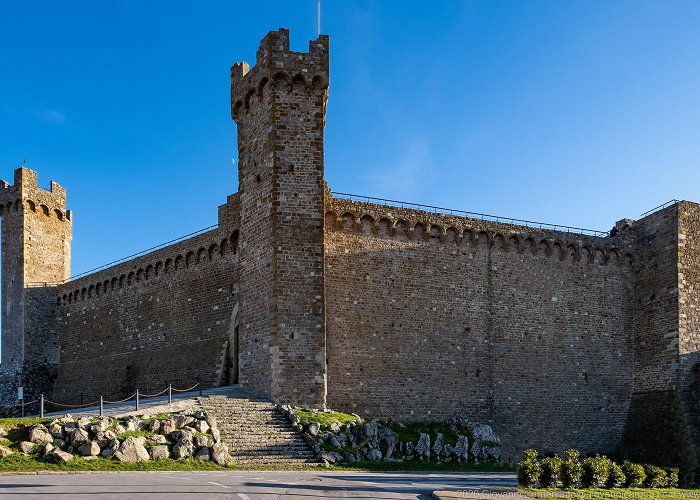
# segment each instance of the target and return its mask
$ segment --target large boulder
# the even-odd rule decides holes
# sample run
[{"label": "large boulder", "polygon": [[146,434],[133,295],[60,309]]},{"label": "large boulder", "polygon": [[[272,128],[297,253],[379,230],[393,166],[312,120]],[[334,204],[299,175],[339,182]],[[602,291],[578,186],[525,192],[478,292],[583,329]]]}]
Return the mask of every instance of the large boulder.
[{"label": "large boulder", "polygon": [[210,436],[204,435],[198,435],[196,436],[195,436],[193,441],[196,447],[198,448],[205,447],[209,447],[213,444],[213,440]]},{"label": "large boulder", "polygon": [[158,445],[150,448],[149,450],[150,456],[152,460],[157,460],[166,459],[170,458],[170,454],[169,449],[167,445]]},{"label": "large boulder", "polygon": [[195,448],[192,440],[187,438],[179,441],[173,446],[173,458],[177,459],[190,457],[194,452]]},{"label": "large boulder", "polygon": [[442,458],[444,439],[444,433],[438,433],[432,447],[432,455],[435,460],[439,460]]},{"label": "large boulder", "polygon": [[416,454],[420,460],[430,460],[431,452],[431,445],[430,438],[429,434],[425,433],[419,433],[419,439],[416,445]]},{"label": "large boulder", "polygon": [[114,458],[122,462],[134,463],[137,462],[148,461],[150,457],[148,452],[144,446],[145,438],[141,437],[136,437],[130,436],[123,441],[116,453],[114,453]]},{"label": "large boulder", "polygon": [[63,438],[64,434],[62,425],[54,422],[53,422],[49,425],[48,429],[54,438],[59,438],[59,439]]},{"label": "large boulder", "polygon": [[198,432],[203,433],[207,433],[210,429],[210,427],[205,420],[197,420],[193,425],[194,429]]},{"label": "large boulder", "polygon": [[468,440],[466,436],[460,435],[454,448],[453,453],[456,460],[461,463],[463,462],[467,462],[469,458],[469,445]]},{"label": "large boulder", "polygon": [[161,422],[157,419],[153,419],[149,424],[148,428],[148,432],[155,433],[159,432],[161,426]]},{"label": "large boulder", "polygon": [[308,433],[312,436],[316,436],[318,435],[320,430],[320,426],[319,422],[311,422],[309,425],[308,429]]},{"label": "large boulder", "polygon": [[73,455],[58,448],[54,448],[49,455],[54,462],[61,464],[65,464],[73,460],[74,456]]},{"label": "large boulder", "polygon": [[52,443],[54,438],[51,434],[46,427],[40,424],[36,424],[29,428],[29,439],[32,443],[39,444],[43,445]]},{"label": "large boulder", "polygon": [[382,453],[379,448],[368,449],[366,456],[367,461],[381,461],[382,459]]},{"label": "large boulder", "polygon": [[171,419],[177,429],[185,427],[194,422],[194,418],[190,416],[181,414],[175,414]]},{"label": "large boulder", "polygon": [[414,457],[415,451],[415,445],[413,442],[409,441],[410,442],[406,442],[404,454],[407,459],[411,459]]},{"label": "large boulder", "polygon": [[233,461],[226,444],[219,442],[214,444],[211,448],[211,457],[214,462],[219,465],[223,467],[228,467]]},{"label": "large boulder", "polygon": [[210,454],[209,448],[205,447],[203,447],[198,450],[194,456],[195,460],[205,461],[209,461],[211,457]]},{"label": "large boulder", "polygon": [[164,436],[159,434],[155,434],[147,438],[147,442],[154,445],[162,445],[167,444],[167,438]]},{"label": "large boulder", "polygon": [[85,443],[89,440],[89,436],[87,431],[79,427],[77,427],[70,432],[68,439],[68,443],[75,448],[76,448]]},{"label": "large boulder", "polygon": [[382,454],[386,458],[390,458],[395,451],[399,441],[398,435],[390,429],[385,427],[379,427],[377,433],[377,438],[378,444]]},{"label": "large boulder", "polygon": [[11,449],[7,447],[0,445],[0,459],[9,456],[13,453]]},{"label": "large boulder", "polygon": [[355,444],[357,448],[362,448],[368,443],[373,440],[377,436],[378,428],[376,420],[365,424],[357,425],[353,429],[353,433]]},{"label": "large boulder", "polygon": [[77,422],[78,429],[79,428],[85,430],[89,430],[89,428],[92,424],[91,419],[87,417],[81,417]]},{"label": "large boulder", "polygon": [[174,432],[176,428],[174,421],[171,419],[167,420],[164,420],[160,421],[159,432],[161,434],[167,436]]},{"label": "large boulder", "polygon": [[321,460],[322,460],[326,463],[331,464],[335,464],[341,461],[342,461],[342,457],[338,453],[326,451],[322,451],[321,456]]},{"label": "large boulder", "polygon": [[100,454],[100,446],[94,441],[90,441],[78,447],[78,453],[82,456],[96,456]]},{"label": "large boulder", "polygon": [[116,434],[110,430],[100,431],[95,435],[95,440],[100,447],[101,448],[107,447],[109,443],[117,439]]},{"label": "large boulder", "polygon": [[33,453],[34,453],[36,445],[36,444],[31,442],[25,441],[23,441],[19,443],[18,447],[20,452],[25,455],[29,455]]},{"label": "large boulder", "polygon": [[119,450],[120,444],[117,439],[113,439],[107,443],[107,444],[102,450],[100,454],[102,457],[109,458],[113,456]]}]

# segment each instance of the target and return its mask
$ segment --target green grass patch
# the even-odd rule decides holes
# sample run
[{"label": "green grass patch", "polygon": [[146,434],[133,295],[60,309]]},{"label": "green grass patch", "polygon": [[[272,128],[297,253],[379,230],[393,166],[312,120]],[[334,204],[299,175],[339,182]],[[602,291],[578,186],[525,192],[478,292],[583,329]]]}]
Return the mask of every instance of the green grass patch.
[{"label": "green grass patch", "polygon": [[294,408],[294,412],[298,415],[303,424],[307,425],[313,422],[318,422],[323,430],[327,430],[331,424],[336,423],[343,425],[349,422],[358,420],[354,415],[341,412],[324,412],[320,411],[316,412],[299,408]]},{"label": "green grass patch", "polygon": [[7,430],[18,427],[23,426],[29,427],[35,424],[40,423],[47,425],[52,421],[52,419],[35,417],[25,417],[23,418],[0,418],[0,428]]},{"label": "green grass patch", "polygon": [[700,498],[700,490],[696,489],[676,489],[672,488],[664,489],[641,489],[637,488],[623,489],[618,488],[610,489],[597,489],[595,488],[558,490],[546,489],[519,488],[519,492],[529,497],[539,499],[557,499],[564,498],[572,500],[633,500],[681,500],[685,499]]},{"label": "green grass patch", "polygon": [[371,462],[363,461],[353,464],[332,466],[332,469],[347,471],[371,471],[375,472],[388,471],[396,472],[401,471],[445,472],[511,472],[515,469],[507,465],[483,463],[465,463],[461,464],[457,463],[439,463],[414,461],[392,462]]},{"label": "green grass patch", "polygon": [[[404,425],[393,422],[382,422],[382,425],[390,429],[396,433],[401,441],[417,443],[421,433],[426,433],[430,435],[432,444],[438,432],[444,434],[444,444],[456,445],[458,438],[458,434],[452,431],[449,425],[441,422],[419,422],[404,424]],[[466,435],[471,445],[473,439],[465,430],[463,435]]]},{"label": "green grass patch", "polygon": [[77,456],[70,463],[60,465],[52,462],[47,458],[39,456],[24,456],[16,453],[10,456],[0,460],[0,472],[23,472],[56,471],[70,472],[83,471],[208,471],[220,471],[224,469],[210,461],[202,461],[191,459],[174,460],[170,459],[135,463],[123,463],[112,459],[100,458],[89,461]]}]

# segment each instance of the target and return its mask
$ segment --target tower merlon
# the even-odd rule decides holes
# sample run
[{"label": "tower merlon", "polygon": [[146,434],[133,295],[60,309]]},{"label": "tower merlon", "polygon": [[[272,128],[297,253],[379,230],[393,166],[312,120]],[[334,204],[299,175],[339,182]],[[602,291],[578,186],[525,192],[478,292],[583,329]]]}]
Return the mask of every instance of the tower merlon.
[{"label": "tower merlon", "polygon": [[238,62],[231,67],[231,101],[232,117],[236,117],[238,110],[243,106],[247,105],[248,100],[254,95],[260,96],[264,87],[267,82],[283,80],[290,84],[296,79],[302,79],[307,86],[316,85],[327,88],[328,84],[329,62],[329,35],[321,35],[315,40],[309,41],[309,52],[295,52],[290,50],[289,35],[289,29],[281,28],[277,31],[270,31],[262,40],[256,55],[256,64],[252,69],[247,62]]}]

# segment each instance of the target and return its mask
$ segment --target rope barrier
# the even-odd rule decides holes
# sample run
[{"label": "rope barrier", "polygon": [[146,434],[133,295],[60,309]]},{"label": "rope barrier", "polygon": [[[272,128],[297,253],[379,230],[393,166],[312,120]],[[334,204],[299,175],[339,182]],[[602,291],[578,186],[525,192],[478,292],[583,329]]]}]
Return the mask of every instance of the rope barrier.
[{"label": "rope barrier", "polygon": [[175,388],[170,385],[160,392],[153,394],[141,394],[138,390],[125,399],[114,401],[105,400],[101,395],[99,400],[82,404],[74,405],[56,402],[45,398],[41,398],[26,402],[21,402],[13,404],[0,404],[0,408],[7,408],[26,407],[38,403],[42,404],[41,413],[43,413],[43,405],[47,404],[62,408],[73,409],[85,408],[100,405],[100,416],[102,413],[102,408],[104,404],[121,404],[137,398],[137,410],[138,408],[138,399],[143,398],[154,398],[168,393],[168,401],[172,402],[171,392],[184,393],[193,391],[198,388],[201,396],[202,385],[199,381],[191,387],[184,389],[179,389]]},{"label": "rope barrier", "polygon": [[201,384],[198,383],[187,389],[179,390],[181,389],[172,388],[172,391],[177,392],[181,392],[179,393],[186,392],[191,392]]},{"label": "rope barrier", "polygon": [[164,394],[168,391],[168,388],[165,389],[159,393],[151,395],[147,394],[143,394],[141,393],[139,394],[141,398],[150,398],[157,397]]}]

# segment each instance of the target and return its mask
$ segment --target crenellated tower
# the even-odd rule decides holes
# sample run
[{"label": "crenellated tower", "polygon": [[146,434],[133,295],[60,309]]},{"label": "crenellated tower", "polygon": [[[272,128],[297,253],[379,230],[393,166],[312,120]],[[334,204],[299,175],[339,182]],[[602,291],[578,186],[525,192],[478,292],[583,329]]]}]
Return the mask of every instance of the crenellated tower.
[{"label": "crenellated tower", "polygon": [[70,273],[70,248],[72,235],[71,212],[66,209],[66,190],[52,180],[49,192],[37,186],[37,173],[26,168],[17,168],[14,173],[14,185],[0,180],[0,215],[2,219],[2,292],[2,352],[0,369],[6,379],[4,384],[7,394],[0,394],[3,399],[14,399],[14,385],[25,385],[30,393],[45,389],[50,380],[58,362],[59,349],[56,330],[54,284],[68,280]]},{"label": "crenellated tower", "polygon": [[241,324],[240,353],[240,383],[249,389],[272,396],[275,401],[323,408],[326,395],[325,285],[324,280],[324,130],[329,77],[329,37],[324,35],[310,42],[308,52],[290,52],[289,30],[281,29],[267,34],[261,42],[253,69],[244,62],[235,64],[231,70],[231,94],[232,116],[238,127],[240,215],[241,219],[240,259],[241,265],[240,298]]}]

